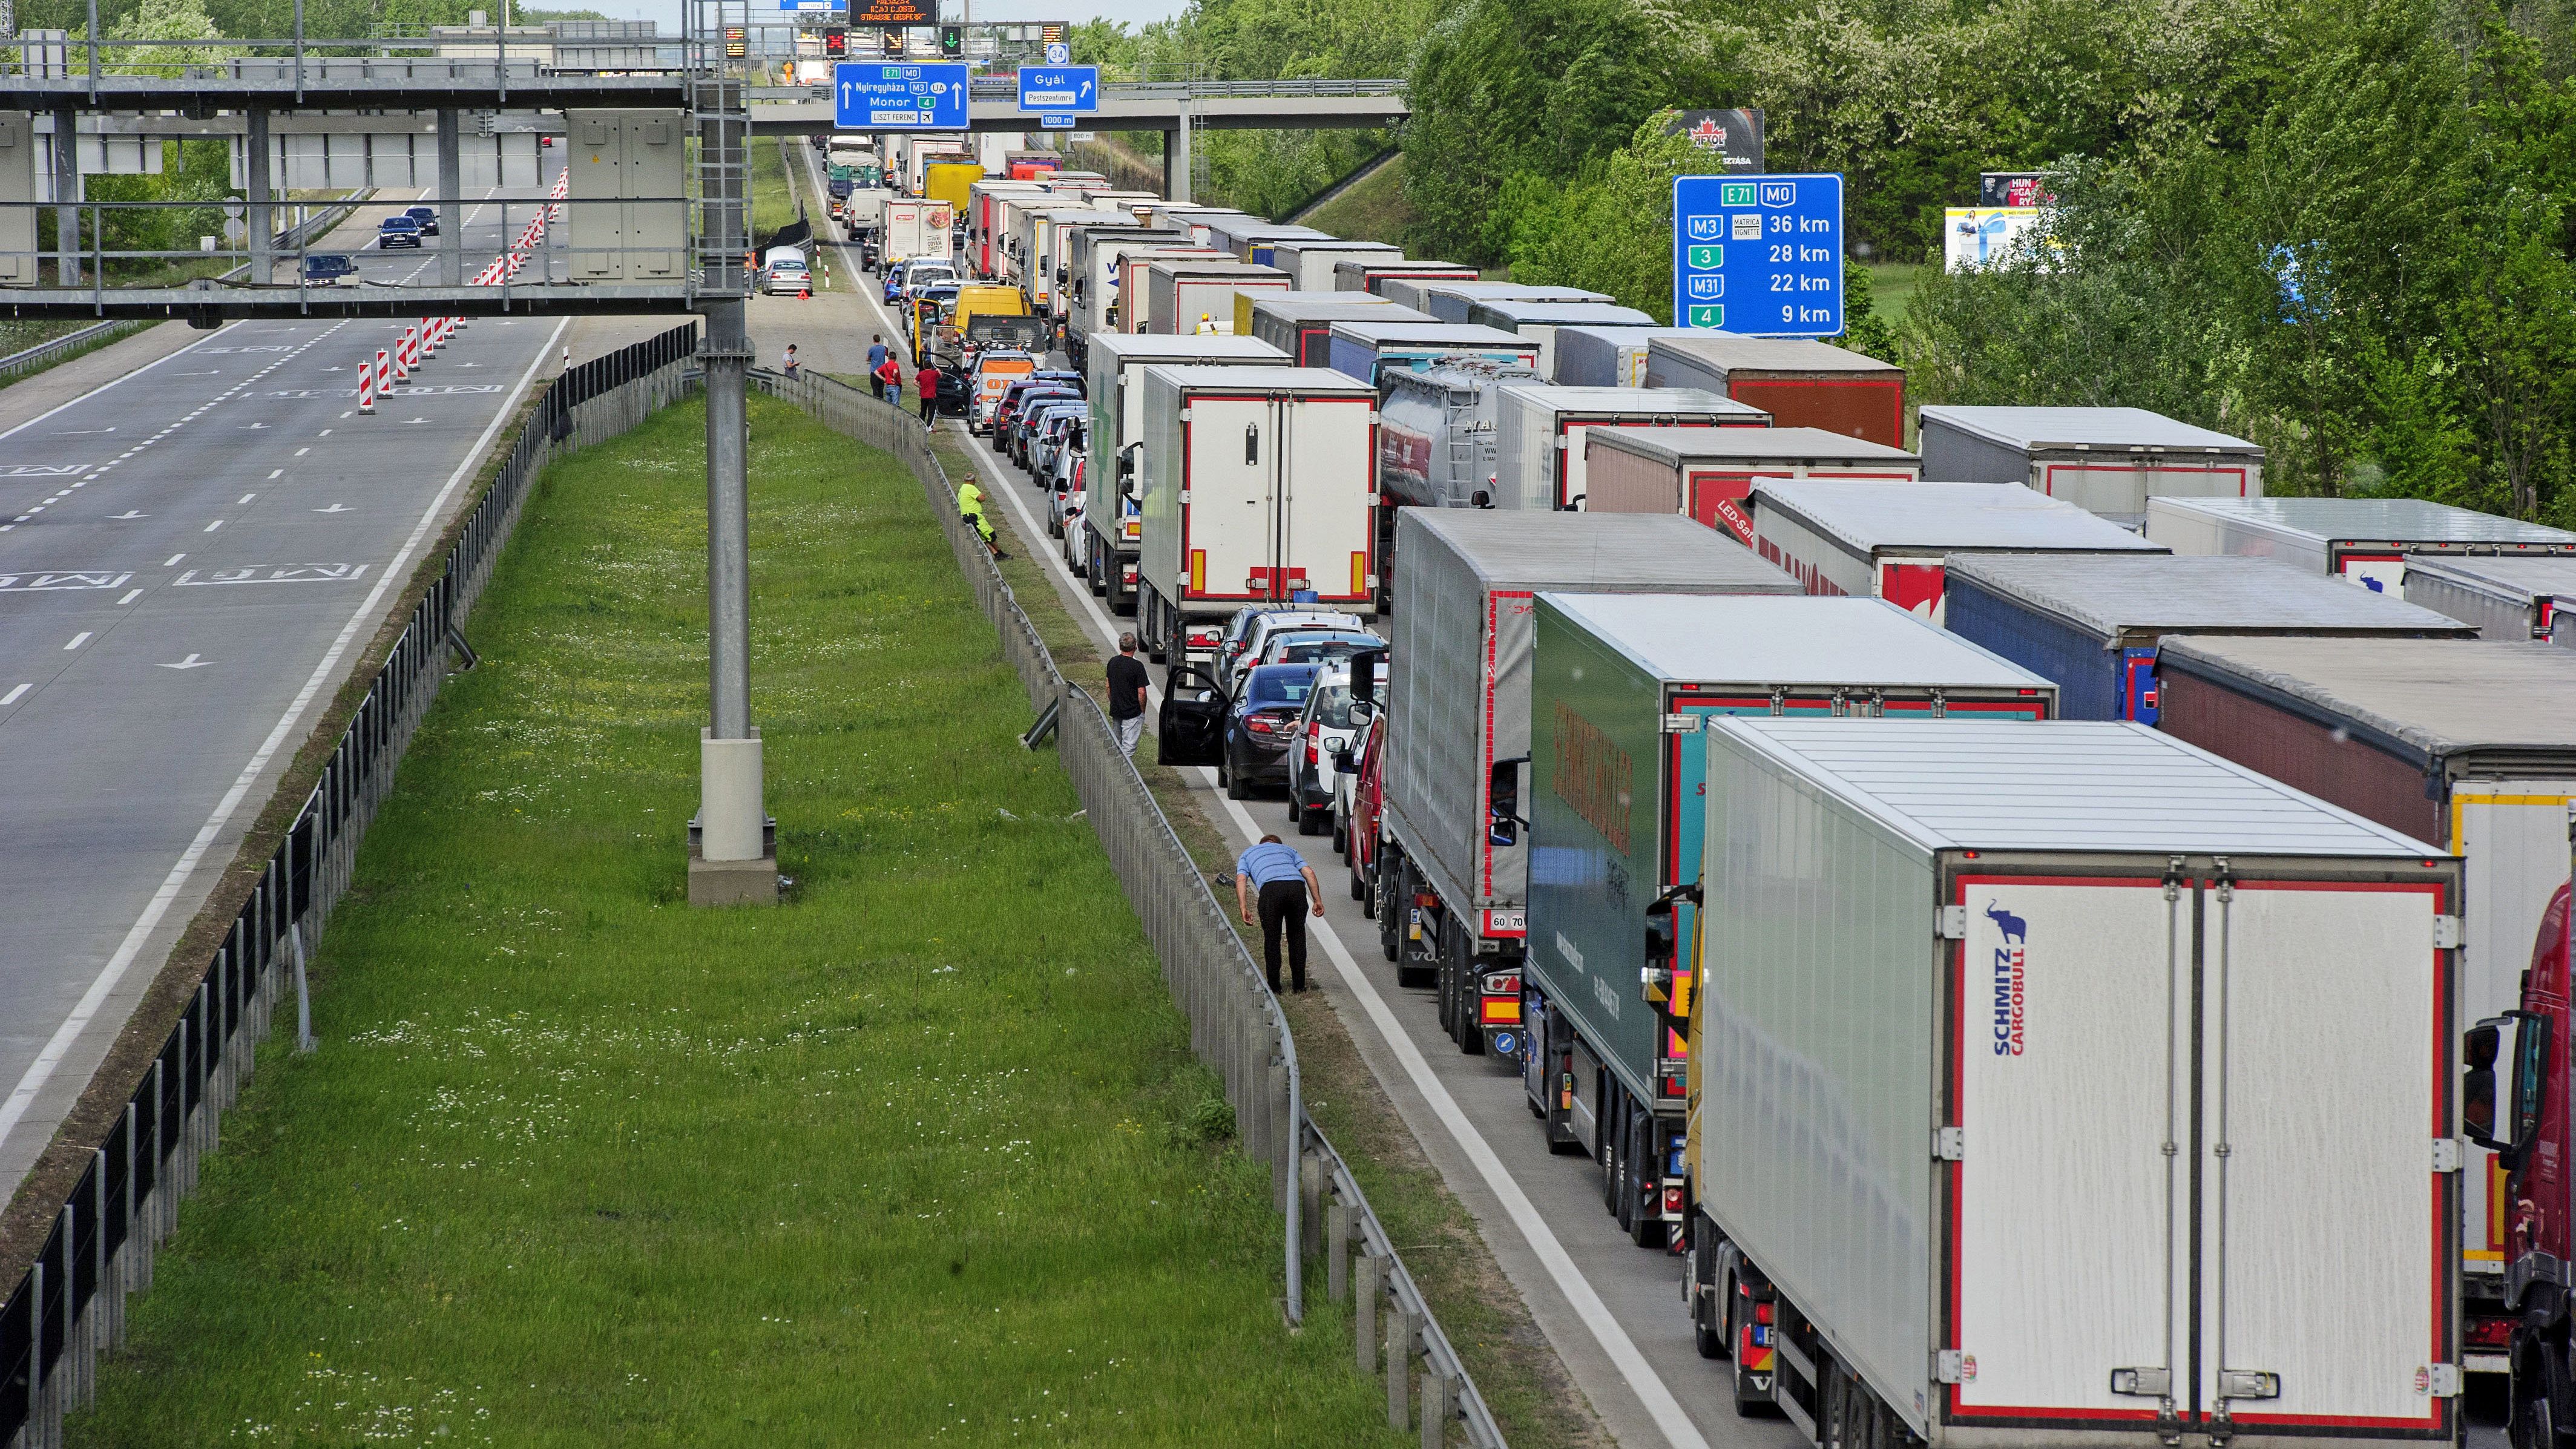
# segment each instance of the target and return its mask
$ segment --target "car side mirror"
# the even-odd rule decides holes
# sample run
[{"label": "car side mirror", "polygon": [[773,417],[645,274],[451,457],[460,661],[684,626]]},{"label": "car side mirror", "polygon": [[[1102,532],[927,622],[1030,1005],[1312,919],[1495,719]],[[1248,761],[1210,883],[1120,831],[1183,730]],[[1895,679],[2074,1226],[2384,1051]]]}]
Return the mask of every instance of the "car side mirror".
[{"label": "car side mirror", "polygon": [[[2463,1035],[2463,1127],[2470,1140],[2504,1158],[2508,1169],[2516,1166],[2537,1136],[2545,1101],[2549,1054],[2550,1021],[2534,1013],[2516,1010],[2480,1022]],[[2507,1091],[2500,1096],[2499,1068]]]},{"label": "car side mirror", "polygon": [[[1376,716],[1376,706],[1372,703],[1360,700],[1354,700],[1349,707],[1349,716],[1354,724],[1365,724]],[[1355,683],[1354,692],[1358,689]]]},{"label": "car side mirror", "polygon": [[1496,846],[1512,846],[1519,842],[1521,829],[1529,823],[1518,814],[1519,767],[1530,759],[1524,755],[1495,761],[1489,770],[1488,809],[1489,842]]}]

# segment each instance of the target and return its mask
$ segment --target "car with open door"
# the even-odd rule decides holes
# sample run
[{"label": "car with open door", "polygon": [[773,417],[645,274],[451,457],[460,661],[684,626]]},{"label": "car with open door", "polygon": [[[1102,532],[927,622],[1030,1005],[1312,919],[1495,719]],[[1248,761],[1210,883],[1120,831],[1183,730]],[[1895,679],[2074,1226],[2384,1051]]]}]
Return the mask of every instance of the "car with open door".
[{"label": "car with open door", "polygon": [[1248,672],[1230,703],[1218,768],[1220,780],[1231,800],[1247,800],[1256,788],[1285,785],[1288,780],[1288,762],[1309,697],[1324,667],[1316,663],[1266,665]]},{"label": "car with open door", "polygon": [[1170,766],[1215,765],[1222,759],[1230,702],[1213,669],[1203,664],[1178,660],[1166,672],[1157,729],[1159,763]]}]

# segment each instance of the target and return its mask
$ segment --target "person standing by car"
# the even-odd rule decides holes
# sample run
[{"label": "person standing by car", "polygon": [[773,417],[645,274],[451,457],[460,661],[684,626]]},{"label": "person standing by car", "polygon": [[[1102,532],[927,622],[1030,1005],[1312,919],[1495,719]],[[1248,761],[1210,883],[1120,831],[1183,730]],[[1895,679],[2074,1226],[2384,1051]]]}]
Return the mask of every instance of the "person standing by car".
[{"label": "person standing by car", "polygon": [[[1295,993],[1307,990],[1305,918],[1308,908],[1318,918],[1324,914],[1320,884],[1311,868],[1273,833],[1243,853],[1236,865],[1235,882],[1241,916],[1247,926],[1258,924],[1263,933],[1265,962],[1272,991],[1281,992],[1281,936],[1285,932],[1291,979]],[[1254,890],[1258,890],[1258,917],[1256,923]]]},{"label": "person standing by car", "polygon": [[872,334],[872,343],[867,354],[867,365],[872,393],[880,402],[885,399],[884,383],[881,370],[890,356],[881,334]]},{"label": "person standing by car", "polygon": [[1150,677],[1144,665],[1135,658],[1137,639],[1133,631],[1120,634],[1119,653],[1107,663],[1107,683],[1110,706],[1109,714],[1122,751],[1132,759],[1141,738]]},{"label": "person standing by car", "polygon": [[925,357],[916,373],[915,384],[919,395],[918,399],[920,416],[924,426],[935,426],[941,385],[941,375],[937,368]]}]

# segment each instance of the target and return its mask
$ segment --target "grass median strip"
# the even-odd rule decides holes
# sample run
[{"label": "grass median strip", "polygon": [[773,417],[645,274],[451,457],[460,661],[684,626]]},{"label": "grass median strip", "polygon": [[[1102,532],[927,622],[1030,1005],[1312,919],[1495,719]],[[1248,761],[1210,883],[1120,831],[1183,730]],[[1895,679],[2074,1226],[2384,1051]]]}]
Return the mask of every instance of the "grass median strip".
[{"label": "grass median strip", "polygon": [[157,1270],[73,1443],[1389,1444],[1379,1386],[1353,1372],[1339,1314],[1285,1331],[1268,1175],[1226,1148],[1231,1116],[1188,1044],[1141,934],[1055,760],[1013,743],[1029,713],[909,474],[785,408],[753,399],[754,691],[791,902],[775,910],[695,911],[683,904],[681,830],[693,807],[705,685],[702,410],[686,406],[548,471],[472,627],[483,667],[452,680],[416,740],[316,965],[317,1056],[274,1041]]}]

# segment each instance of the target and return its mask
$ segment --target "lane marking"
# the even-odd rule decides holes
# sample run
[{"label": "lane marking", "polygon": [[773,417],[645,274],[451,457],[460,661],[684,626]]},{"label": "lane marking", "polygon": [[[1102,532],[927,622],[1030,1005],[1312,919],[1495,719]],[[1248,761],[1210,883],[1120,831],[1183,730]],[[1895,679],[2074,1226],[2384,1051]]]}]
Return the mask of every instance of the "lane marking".
[{"label": "lane marking", "polygon": [[184,553],[175,554],[165,561],[164,567],[173,567],[186,557],[186,554]]},{"label": "lane marking", "polygon": [[78,633],[63,647],[66,652],[79,649],[94,636],[90,630]]},{"label": "lane marking", "polygon": [[258,494],[254,493],[246,493],[237,500],[237,505],[246,504],[255,498]]},{"label": "lane marking", "polygon": [[282,476],[284,469],[280,468],[275,470],[268,476],[270,480],[274,480]]},{"label": "lane marking", "polygon": [[220,519],[216,519],[208,524],[202,532],[211,533],[218,530],[223,526],[224,520]]},{"label": "lane marking", "polygon": [[4,695],[0,695],[0,707],[5,707],[14,703],[29,692],[32,687],[32,683],[20,683],[11,689]]},{"label": "lane marking", "polygon": [[304,448],[299,448],[293,456],[301,457],[310,452],[309,446]]},{"label": "lane marking", "polygon": [[0,1145],[4,1145],[32,1107],[37,1095],[61,1068],[75,1042],[87,1030],[140,954],[147,939],[173,905],[271,759],[282,749],[362,630],[372,637],[371,625],[387,591],[408,575],[410,559],[421,547],[447,503],[480,461],[569,322],[565,317],[533,358],[512,395],[504,400],[454,473],[428,504],[409,537],[384,569],[363,603],[352,614],[268,736],[243,767],[93,982],[50,1038],[0,1108]]},{"label": "lane marking", "polygon": [[129,605],[139,598],[144,591],[140,587],[131,590],[119,600],[119,607]]}]

